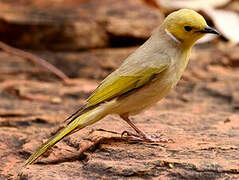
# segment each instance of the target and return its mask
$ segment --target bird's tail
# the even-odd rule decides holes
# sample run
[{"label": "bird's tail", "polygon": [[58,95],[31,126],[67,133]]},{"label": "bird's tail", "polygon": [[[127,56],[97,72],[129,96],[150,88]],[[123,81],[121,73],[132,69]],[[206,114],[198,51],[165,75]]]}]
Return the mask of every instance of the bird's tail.
[{"label": "bird's tail", "polygon": [[48,141],[41,145],[41,146],[35,153],[31,155],[25,163],[24,166],[31,164],[45,152],[51,147],[66,136],[68,135],[75,130],[78,130],[83,128],[89,125],[94,123],[102,118],[107,114],[105,108],[101,106],[99,106],[83,114],[76,118],[65,127],[58,132],[48,140]]}]

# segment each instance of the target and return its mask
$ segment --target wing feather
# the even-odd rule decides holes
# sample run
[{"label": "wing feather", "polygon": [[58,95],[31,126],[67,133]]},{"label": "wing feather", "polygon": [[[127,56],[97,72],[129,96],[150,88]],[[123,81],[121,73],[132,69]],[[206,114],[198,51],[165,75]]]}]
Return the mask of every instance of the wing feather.
[{"label": "wing feather", "polygon": [[169,64],[165,63],[166,64],[163,64],[159,67],[150,67],[142,69],[136,72],[132,75],[124,75],[118,76],[113,74],[105,79],[92,94],[88,99],[87,102],[88,103],[87,107],[94,106],[100,103],[111,99],[121,95],[127,92],[140,87],[148,83],[155,74],[159,74],[167,68]]},{"label": "wing feather", "polygon": [[[158,55],[157,49],[148,48],[153,52],[144,53],[140,52],[140,47],[138,52],[136,49],[135,53],[131,54],[124,62],[119,68],[105,78],[101,83],[95,90],[87,100],[86,104],[83,106],[67,119],[67,121],[71,122],[79,116],[84,113],[101,103],[122,95],[126,94],[126,93],[143,86],[150,82],[154,76],[159,74],[168,68],[171,62],[170,58],[167,54],[162,52],[159,60]],[[145,48],[142,45],[141,48]],[[142,57],[139,60],[138,57]]]}]

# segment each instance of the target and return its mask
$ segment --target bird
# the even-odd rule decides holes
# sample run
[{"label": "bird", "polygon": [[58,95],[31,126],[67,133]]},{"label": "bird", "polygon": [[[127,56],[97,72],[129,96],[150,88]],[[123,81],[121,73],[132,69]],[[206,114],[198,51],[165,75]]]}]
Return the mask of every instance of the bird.
[{"label": "bird", "polygon": [[82,106],[73,114],[68,119],[68,123],[47,141],[41,145],[39,149],[28,158],[24,166],[34,163],[41,155],[58,142],[65,137],[73,133],[102,119],[109,114],[117,114],[131,126],[137,133],[132,133],[125,131],[127,137],[141,141],[152,142],[168,142],[170,139],[160,137],[148,134],[137,128],[135,124],[130,120],[129,116],[133,116],[150,107],[169,94],[179,81],[188,63],[190,52],[195,42],[204,36],[205,34],[210,33],[219,35],[218,31],[208,25],[202,15],[191,9],[180,9],[169,14],[164,21],[154,32],[149,39],[131,54],[125,60],[119,67],[105,78],[93,92],[86,101],[86,103]]}]

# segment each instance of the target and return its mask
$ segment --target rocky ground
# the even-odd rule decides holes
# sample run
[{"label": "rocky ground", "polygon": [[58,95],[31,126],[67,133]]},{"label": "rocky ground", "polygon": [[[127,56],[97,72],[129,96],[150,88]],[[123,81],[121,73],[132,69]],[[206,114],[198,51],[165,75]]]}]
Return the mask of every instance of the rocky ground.
[{"label": "rocky ground", "polygon": [[[117,116],[112,115],[66,138],[53,147],[49,153],[35,164],[22,168],[24,161],[46,140],[60,127],[64,124],[64,120],[82,104],[102,79],[114,69],[149,36],[153,28],[162,21],[163,16],[160,12],[138,0],[125,3],[115,3],[111,0],[104,1],[107,5],[91,1],[83,1],[77,7],[74,1],[69,1],[69,6],[64,6],[59,3],[51,14],[44,14],[43,9],[50,5],[42,0],[39,4],[30,3],[30,9],[37,7],[31,11],[24,5],[25,1],[20,1],[23,5],[15,5],[2,0],[1,5],[3,16],[0,27],[2,35],[7,36],[12,31],[3,31],[13,27],[21,29],[28,29],[30,33],[22,31],[15,32],[16,42],[6,37],[5,42],[21,48],[30,48],[33,41],[31,52],[46,59],[74,79],[71,85],[67,85],[46,70],[23,58],[0,52],[0,160],[0,179],[139,179],[143,178],[148,179],[239,179],[239,60],[239,46],[230,47],[221,42],[198,45],[193,49],[188,67],[176,89],[166,98],[147,111],[132,118],[137,125],[146,132],[161,135],[173,139],[173,143],[155,144],[128,142],[121,138],[121,132],[125,130],[133,131],[126,123]],[[65,22],[57,12],[62,9],[66,12]],[[26,12],[36,14],[33,18],[27,18]],[[74,27],[75,33],[65,34]],[[45,42],[45,38],[49,40],[46,35],[52,37],[51,41]],[[40,21],[44,16],[48,17],[44,22]],[[73,6],[78,8],[66,11]],[[19,16],[22,12],[26,16]],[[55,41],[58,36],[60,41]],[[96,13],[92,18],[92,12]],[[46,20],[51,21],[47,25]]]}]

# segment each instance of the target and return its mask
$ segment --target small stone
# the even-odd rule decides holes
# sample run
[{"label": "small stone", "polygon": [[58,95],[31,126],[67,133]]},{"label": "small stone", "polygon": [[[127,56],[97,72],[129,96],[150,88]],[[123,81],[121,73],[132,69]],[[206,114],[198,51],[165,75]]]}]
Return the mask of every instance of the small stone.
[{"label": "small stone", "polygon": [[63,100],[59,97],[54,97],[51,99],[51,103],[56,104],[60,104],[62,101]]},{"label": "small stone", "polygon": [[169,166],[171,169],[175,167],[174,166],[172,163],[169,163]]}]

